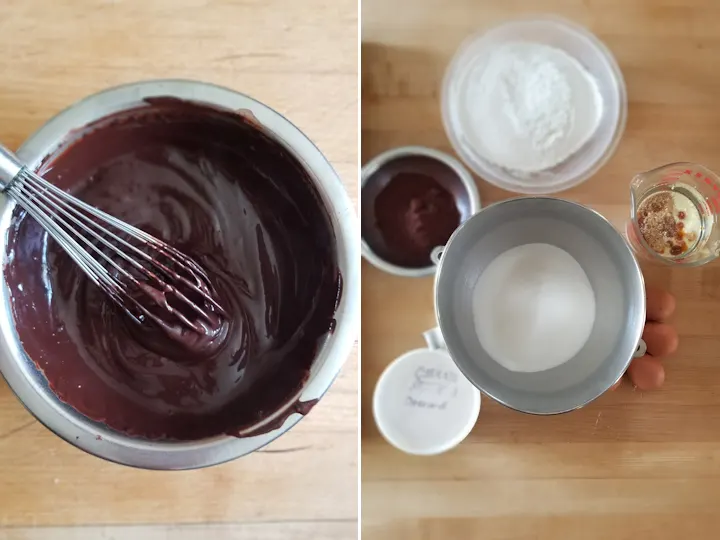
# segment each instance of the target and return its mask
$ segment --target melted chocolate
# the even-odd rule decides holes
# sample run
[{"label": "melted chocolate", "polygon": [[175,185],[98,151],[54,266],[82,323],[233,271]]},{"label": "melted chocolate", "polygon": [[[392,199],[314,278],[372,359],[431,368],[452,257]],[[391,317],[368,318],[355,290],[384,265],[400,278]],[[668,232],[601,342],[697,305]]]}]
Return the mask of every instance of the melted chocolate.
[{"label": "melted chocolate", "polygon": [[184,343],[152,324],[138,325],[95,286],[32,217],[16,206],[8,236],[6,274],[17,331],[26,353],[44,374],[56,395],[85,416],[130,435],[156,439],[194,440],[222,434],[235,434],[250,428],[280,410],[305,410],[293,402],[306,380],[318,348],[332,327],[341,284],[330,221],[319,195],[302,164],[247,116],[184,101],[163,98],[88,126],[78,139],[48,158],[39,171],[47,179],[93,205],[160,238],[194,259],[206,270],[222,308],[226,311],[228,327],[220,343]]},{"label": "melted chocolate", "polygon": [[460,223],[460,215],[452,195],[431,177],[424,174],[401,172],[391,178],[375,199],[375,210],[376,224],[391,255],[390,262],[407,267],[423,267],[429,264],[431,251],[436,247],[444,245]]},{"label": "melted chocolate", "polygon": [[430,254],[435,247],[444,245],[458,226],[471,216],[471,203],[467,189],[455,171],[439,160],[424,155],[398,157],[384,164],[364,182],[361,198],[362,212],[362,237],[379,257],[393,264],[408,268],[421,268],[432,265]]}]

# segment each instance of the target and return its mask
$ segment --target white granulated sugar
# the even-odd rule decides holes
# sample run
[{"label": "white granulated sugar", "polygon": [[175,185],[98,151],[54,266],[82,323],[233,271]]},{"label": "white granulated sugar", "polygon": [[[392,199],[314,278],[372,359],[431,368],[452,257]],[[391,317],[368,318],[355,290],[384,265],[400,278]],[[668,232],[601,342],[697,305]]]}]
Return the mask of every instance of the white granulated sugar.
[{"label": "white granulated sugar", "polygon": [[585,272],[576,260],[567,252],[553,245],[536,243],[519,246],[502,253],[490,263],[480,276],[473,292],[474,323],[480,343],[492,358],[506,369],[517,372],[539,372],[558,366],[572,359],[582,348],[589,338],[595,319],[595,294]]},{"label": "white granulated sugar", "polygon": [[486,61],[475,66],[469,73],[465,83],[464,106],[470,119],[467,130],[468,142],[490,162],[510,170],[527,173],[543,171],[562,163],[587,143],[597,129],[602,115],[603,103],[596,81],[578,61],[560,49],[537,43],[518,42],[500,45]]}]

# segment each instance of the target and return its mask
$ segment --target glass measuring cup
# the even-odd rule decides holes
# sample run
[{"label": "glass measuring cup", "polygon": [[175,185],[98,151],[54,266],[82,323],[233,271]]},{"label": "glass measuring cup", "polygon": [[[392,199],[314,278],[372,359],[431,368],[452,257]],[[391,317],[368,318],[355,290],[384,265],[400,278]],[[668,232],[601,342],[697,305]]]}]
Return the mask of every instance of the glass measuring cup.
[{"label": "glass measuring cup", "polygon": [[628,242],[637,255],[645,259],[670,265],[698,266],[714,260],[720,253],[720,226],[718,222],[720,211],[720,177],[702,165],[692,163],[680,162],[666,165],[637,175],[631,182],[631,217],[626,230]]}]

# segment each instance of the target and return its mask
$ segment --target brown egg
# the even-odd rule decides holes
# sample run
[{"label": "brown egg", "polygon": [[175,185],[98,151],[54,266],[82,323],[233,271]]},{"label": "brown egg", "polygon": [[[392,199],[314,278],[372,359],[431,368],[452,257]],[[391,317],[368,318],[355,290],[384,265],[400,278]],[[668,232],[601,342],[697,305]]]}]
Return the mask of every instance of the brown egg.
[{"label": "brown egg", "polygon": [[674,312],[676,304],[675,298],[668,292],[649,285],[647,287],[647,313],[648,319],[658,321],[666,321]]},{"label": "brown egg", "polygon": [[664,357],[672,354],[677,350],[679,342],[678,336],[674,327],[668,324],[654,323],[650,322],[645,325],[643,333],[643,338],[647,345],[648,354],[654,357]]},{"label": "brown egg", "polygon": [[665,374],[664,369],[659,359],[647,355],[636,359],[631,364],[627,372],[632,384],[641,390],[653,390],[661,387],[665,378]]}]

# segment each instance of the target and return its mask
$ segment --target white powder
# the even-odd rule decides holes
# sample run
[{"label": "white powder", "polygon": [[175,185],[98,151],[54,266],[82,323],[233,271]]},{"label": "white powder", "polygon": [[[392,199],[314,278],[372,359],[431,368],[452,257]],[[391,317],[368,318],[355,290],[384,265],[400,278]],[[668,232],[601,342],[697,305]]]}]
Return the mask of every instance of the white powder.
[{"label": "white powder", "polygon": [[491,262],[480,276],[473,293],[474,323],[480,343],[493,359],[508,370],[519,372],[535,372],[547,370],[567,362],[580,351],[589,338],[595,319],[595,296],[586,274],[577,261],[567,252],[553,245],[537,243],[519,246],[504,252]]},{"label": "white powder", "polygon": [[463,101],[470,120],[467,130],[468,142],[490,162],[511,170],[528,173],[537,172],[551,168],[563,162],[587,143],[598,127],[603,109],[603,101],[595,79],[576,59],[559,49],[536,43],[519,42],[500,45],[484,63],[480,63],[468,73]]}]

